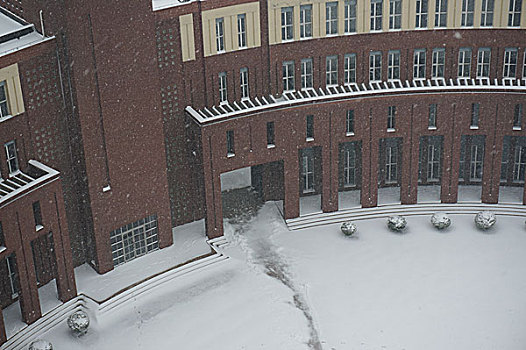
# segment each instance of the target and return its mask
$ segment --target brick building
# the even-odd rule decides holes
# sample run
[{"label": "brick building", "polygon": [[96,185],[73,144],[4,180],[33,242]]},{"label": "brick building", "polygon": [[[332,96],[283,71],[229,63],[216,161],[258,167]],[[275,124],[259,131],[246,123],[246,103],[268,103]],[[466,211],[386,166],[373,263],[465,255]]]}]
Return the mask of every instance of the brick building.
[{"label": "brick building", "polygon": [[17,23],[15,32],[7,26],[0,40],[0,135],[6,151],[0,155],[0,233],[0,257],[4,289],[0,295],[2,308],[19,298],[24,321],[30,323],[40,316],[37,286],[55,279],[61,301],[76,295],[72,268],[86,262],[100,273],[159,248],[174,244],[171,228],[204,217],[209,238],[223,235],[222,175],[249,168],[249,184],[257,190],[263,200],[282,200],[286,219],[303,215],[302,203],[314,203],[318,210],[330,213],[346,206],[373,207],[394,199],[394,203],[413,204],[428,200],[453,204],[467,194],[472,200],[498,204],[503,192],[511,188],[523,204],[526,166],[526,126],[523,115],[526,102],[526,0],[313,0],[213,0],[69,1],[1,0],[3,17]]}]

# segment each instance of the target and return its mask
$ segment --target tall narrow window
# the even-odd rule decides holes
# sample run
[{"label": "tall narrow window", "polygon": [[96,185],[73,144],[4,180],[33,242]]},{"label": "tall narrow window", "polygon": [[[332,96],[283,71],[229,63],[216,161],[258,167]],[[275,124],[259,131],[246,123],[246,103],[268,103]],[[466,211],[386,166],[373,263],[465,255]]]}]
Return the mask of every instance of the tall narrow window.
[{"label": "tall narrow window", "polygon": [[432,58],[432,78],[444,78],[445,56],[445,49],[441,48],[437,49],[433,49]]},{"label": "tall narrow window", "polygon": [[6,259],[7,269],[10,285],[9,284],[11,294],[11,298],[13,299],[17,298],[20,290],[19,279],[16,261],[15,254],[10,254]]},{"label": "tall narrow window", "polygon": [[482,0],[481,22],[481,26],[484,27],[489,27],[493,26],[494,4],[494,0]]},{"label": "tall narrow window", "polygon": [[275,144],[274,126],[274,122],[267,122],[266,127],[267,125],[267,146],[268,148],[272,148]]},{"label": "tall narrow window", "polygon": [[312,36],[312,5],[310,4],[308,5],[301,5],[300,8],[300,38],[311,38]]},{"label": "tall narrow window", "polygon": [[479,107],[480,107],[478,103],[473,103],[472,105],[471,122],[470,128],[477,129],[479,125]]},{"label": "tall narrow window", "polygon": [[514,164],[513,177],[513,181],[518,183],[522,183],[525,181],[526,159],[526,146],[516,145],[515,150]]},{"label": "tall narrow window", "polygon": [[395,30],[397,29],[401,29],[402,9],[402,0],[390,0],[389,3],[389,29]]},{"label": "tall narrow window", "polygon": [[460,48],[459,52],[458,67],[458,78],[469,78],[470,76],[471,62],[471,57],[472,53],[470,48]]},{"label": "tall narrow window", "polygon": [[343,169],[344,173],[344,187],[351,187],[356,186],[356,153],[354,148],[344,148],[344,165]]},{"label": "tall narrow window", "polygon": [[249,91],[248,72],[248,68],[243,68],[241,69],[240,70],[240,84],[241,96],[242,100],[244,99],[248,99],[249,97]]},{"label": "tall narrow window", "polygon": [[389,106],[388,108],[387,125],[387,129],[390,130],[394,130],[395,128],[395,122],[396,110],[396,106]]},{"label": "tall narrow window", "polygon": [[32,204],[35,226],[37,229],[38,230],[43,227],[43,223],[41,209],[40,203],[41,202],[37,201]]},{"label": "tall narrow window", "polygon": [[400,51],[398,50],[388,51],[388,80],[399,80],[400,78]]},{"label": "tall narrow window", "polygon": [[489,48],[481,48],[478,50],[477,65],[477,78],[489,78],[490,69],[491,49]]},{"label": "tall narrow window", "polygon": [[8,102],[6,89],[7,89],[6,81],[1,81],[0,84],[0,119],[4,117],[9,116]]},{"label": "tall narrow window", "polygon": [[381,0],[371,0],[370,23],[370,30],[373,31],[381,31],[382,29],[382,11],[383,1]]},{"label": "tall narrow window", "polygon": [[344,84],[349,84],[356,83],[356,55],[354,54],[346,54],[344,57]]},{"label": "tall narrow window", "polygon": [[523,56],[523,62],[522,77],[525,81],[526,79],[526,51],[525,49]]},{"label": "tall narrow window", "polygon": [[0,247],[5,247],[6,243],[5,245],[5,237],[3,231],[2,223],[0,220]]},{"label": "tall narrow window", "polygon": [[521,15],[522,0],[509,0],[509,5],[508,26],[511,27],[520,27]]},{"label": "tall narrow window", "polygon": [[246,14],[240,14],[237,16],[238,32],[238,46],[239,48],[243,48],[247,47],[246,26]]},{"label": "tall narrow window", "polygon": [[427,165],[427,180],[430,182],[435,182],[440,180],[440,150],[439,145],[435,144],[428,144]]},{"label": "tall narrow window", "polygon": [[283,80],[283,90],[286,91],[292,91],[295,89],[294,68],[294,62],[292,61],[285,61],[287,62],[283,62],[282,68]]},{"label": "tall narrow window", "polygon": [[382,56],[381,52],[372,52],[370,53],[369,62],[369,80],[372,81],[380,81],[381,79],[381,72],[382,68],[381,66],[382,60]]},{"label": "tall narrow window", "polygon": [[503,144],[502,152],[501,167],[500,182],[508,182],[508,169],[509,163],[508,165],[510,153],[510,137],[504,137]]},{"label": "tall narrow window", "polygon": [[508,79],[517,77],[516,76],[517,58],[518,54],[518,50],[515,48],[509,48],[505,49],[504,57],[503,72],[503,78]]},{"label": "tall narrow window", "polygon": [[227,130],[226,134],[227,148],[227,156],[234,156],[235,154],[234,134],[234,130]]},{"label": "tall narrow window", "polygon": [[431,129],[436,129],[437,123],[437,104],[431,104],[429,105],[429,109],[428,128]]},{"label": "tall narrow window", "polygon": [[349,136],[354,134],[354,110],[348,110],[346,116],[346,135]]},{"label": "tall narrow window", "polygon": [[304,152],[302,159],[302,166],[303,188],[303,193],[307,193],[314,192],[314,157],[312,152]]},{"label": "tall narrow window", "polygon": [[216,46],[217,52],[221,52],[225,51],[224,40],[224,19],[222,18],[218,18],[215,20],[216,28]]},{"label": "tall narrow window", "polygon": [[414,51],[413,72],[413,79],[425,79],[426,63],[426,51],[423,49],[419,49]]},{"label": "tall narrow window", "polygon": [[428,10],[428,1],[426,0],[416,0],[416,18],[415,27],[418,28],[427,28]]},{"label": "tall narrow window", "polygon": [[302,59],[301,62],[301,75],[302,89],[312,88],[313,86],[313,63],[312,59],[308,58],[309,59]]},{"label": "tall narrow window", "polygon": [[519,129],[520,131],[522,124],[522,104],[516,104],[515,106],[513,124],[513,128],[515,129]]},{"label": "tall narrow window", "polygon": [[356,31],[356,0],[346,0],[344,4],[345,13],[344,16],[344,30],[346,34],[353,33],[357,32]]},{"label": "tall narrow window", "polygon": [[447,0],[435,0],[435,27],[439,28],[443,28],[447,26]]},{"label": "tall narrow window", "polygon": [[221,104],[226,103],[227,103],[228,98],[227,97],[227,77],[226,72],[222,72],[220,73],[219,74],[219,94],[220,102]]},{"label": "tall narrow window", "polygon": [[398,146],[391,146],[387,145],[386,148],[386,158],[385,181],[387,183],[397,183],[398,179],[397,165],[398,155]]},{"label": "tall narrow window", "polygon": [[474,1],[476,0],[462,0],[461,17],[461,26],[464,27],[472,27],[474,23]]},{"label": "tall narrow window", "polygon": [[314,119],[313,115],[307,115],[306,118],[306,139],[309,140],[309,141],[314,139]]},{"label": "tall narrow window", "polygon": [[472,144],[471,147],[470,171],[470,181],[481,181],[482,179],[483,167],[483,163],[484,147],[477,145]]},{"label": "tall narrow window", "polygon": [[293,7],[283,7],[285,8],[281,8],[281,23],[282,41],[286,41],[293,40]]},{"label": "tall narrow window", "polygon": [[13,139],[13,141],[8,142],[5,144],[5,148],[7,159],[7,163],[10,175],[11,174],[13,174],[19,171],[19,165],[17,153],[16,143]]},{"label": "tall narrow window", "polygon": [[326,3],[326,35],[333,35],[338,34],[338,2],[330,2]]},{"label": "tall narrow window", "polygon": [[329,86],[334,86],[338,84],[338,61],[337,56],[330,56],[326,57],[326,85]]}]

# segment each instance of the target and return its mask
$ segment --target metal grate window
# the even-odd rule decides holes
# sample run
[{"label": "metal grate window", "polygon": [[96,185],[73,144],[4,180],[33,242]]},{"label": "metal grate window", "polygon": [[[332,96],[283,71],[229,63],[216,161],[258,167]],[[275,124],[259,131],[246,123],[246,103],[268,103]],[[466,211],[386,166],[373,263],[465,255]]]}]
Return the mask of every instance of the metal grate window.
[{"label": "metal grate window", "polygon": [[158,237],[158,226],[157,215],[152,215],[145,218],[121,227],[121,228],[115,230],[110,233],[110,241],[111,245],[113,262],[114,266],[117,266],[132,260],[146,254],[159,248]]}]

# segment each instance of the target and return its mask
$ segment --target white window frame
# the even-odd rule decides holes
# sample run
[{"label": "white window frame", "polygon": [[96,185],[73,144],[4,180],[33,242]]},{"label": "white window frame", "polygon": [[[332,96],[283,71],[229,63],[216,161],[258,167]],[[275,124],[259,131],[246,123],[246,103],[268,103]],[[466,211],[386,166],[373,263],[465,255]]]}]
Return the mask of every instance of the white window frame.
[{"label": "white window frame", "polygon": [[471,48],[461,48],[459,49],[458,60],[458,72],[457,77],[460,79],[469,79],[470,77],[472,52]]},{"label": "white window frame", "polygon": [[315,177],[314,170],[314,159],[313,155],[308,155],[304,154],[302,158],[303,158],[302,171],[302,175],[304,180],[303,193],[311,193],[315,191],[314,186],[314,175]]},{"label": "white window frame", "polygon": [[356,83],[356,54],[352,53],[354,54],[346,54],[344,57],[344,83],[345,85],[354,84]]},{"label": "white window frame", "polygon": [[491,49],[489,48],[480,48],[478,49],[477,60],[477,78],[489,78],[490,73],[491,57]]},{"label": "white window frame", "polygon": [[475,0],[462,0],[461,15],[461,27],[473,27],[474,25],[474,16]]},{"label": "white window frame", "polygon": [[222,18],[216,18],[215,22],[216,26],[216,49],[218,53],[225,52],[224,30],[224,18],[220,17]]},{"label": "white window frame", "polygon": [[311,38],[313,37],[312,32],[313,32],[312,19],[312,4],[308,4],[306,5],[301,5],[300,8],[300,39],[304,39]]},{"label": "white window frame", "polygon": [[518,49],[516,48],[506,48],[504,53],[503,64],[503,79],[515,79],[516,77],[517,68],[518,54]]},{"label": "white window frame", "polygon": [[370,82],[374,82],[381,81],[382,77],[382,54],[379,50],[374,52],[370,52],[369,59],[369,80]]},{"label": "white window frame", "polygon": [[344,3],[344,33],[347,34],[356,33],[356,0],[346,0]]},{"label": "white window frame", "polygon": [[471,116],[470,129],[477,129],[479,128],[480,116],[480,104],[476,103],[473,103],[472,106]]},{"label": "white window frame", "polygon": [[7,86],[6,81],[1,81],[0,84],[0,119],[5,118],[10,116],[8,99]]},{"label": "white window frame", "polygon": [[227,73],[225,72],[221,72],[218,74],[219,82],[219,96],[220,104],[224,104],[228,103],[227,79]]},{"label": "white window frame", "polygon": [[293,7],[281,7],[281,34],[282,42],[290,41],[294,40],[294,28],[293,24],[294,20],[294,12]]},{"label": "white window frame", "polygon": [[427,28],[428,24],[428,0],[416,0],[416,9],[415,28]]},{"label": "white window frame", "polygon": [[327,56],[326,59],[326,86],[328,87],[333,86],[337,86],[338,84],[338,56]]},{"label": "white window frame", "polygon": [[435,0],[435,28],[446,28],[447,26],[447,12],[448,0]]},{"label": "white window frame", "polygon": [[240,69],[240,84],[241,96],[241,100],[245,100],[249,99],[249,85],[248,68],[245,67]]},{"label": "white window frame", "polygon": [[[437,144],[428,144],[427,171],[427,182],[438,182],[440,179],[440,150]],[[435,178],[434,173],[436,169],[437,176]]]},{"label": "white window frame", "polygon": [[386,155],[385,178],[385,184],[391,184],[398,182],[397,160],[398,156],[398,146],[386,146]]},{"label": "white window frame", "polygon": [[482,0],[481,15],[481,22],[480,26],[483,27],[491,27],[493,26],[494,14],[494,0]]},{"label": "white window frame", "polygon": [[[10,283],[11,297],[13,299],[17,298],[19,294],[20,288],[19,274],[18,273],[15,269],[16,269],[16,263],[12,260],[16,258],[14,254],[11,254],[5,258],[6,263],[8,272],[9,279]],[[15,278],[18,277],[18,284],[19,285],[15,284]]]},{"label": "white window frame", "polygon": [[350,136],[354,135],[354,110],[347,110],[346,117],[346,136]]},{"label": "white window frame", "polygon": [[238,14],[237,18],[238,36],[238,48],[245,48],[247,47],[247,43],[246,22],[246,14]]},{"label": "white window frame", "polygon": [[[471,144],[470,173],[470,181],[477,182],[482,181],[483,171],[483,161],[484,151],[482,146]],[[480,174],[479,172],[480,169]]]},{"label": "white window frame", "polygon": [[[433,79],[444,79],[445,75],[445,49],[443,48],[435,48],[432,52],[432,67],[431,74]],[[441,73],[440,75],[438,74]]]},{"label": "white window frame", "polygon": [[414,49],[413,64],[413,79],[416,80],[422,80],[426,78],[426,50],[424,49],[416,49],[415,51]]},{"label": "white window frame", "polygon": [[6,154],[6,158],[10,177],[12,175],[18,174],[19,170],[19,162],[17,152],[16,142],[17,141],[14,140],[7,142],[4,146]]},{"label": "white window frame", "polygon": [[382,27],[383,7],[383,0],[371,0],[370,17],[370,30],[371,32],[375,32],[382,31]]},{"label": "white window frame", "polygon": [[294,91],[295,89],[295,74],[294,61],[286,61],[282,63],[283,83],[283,91]]},{"label": "white window frame", "polygon": [[513,129],[516,130],[521,130],[522,124],[523,104],[520,103],[515,105],[514,114],[513,125]]},{"label": "white window frame", "polygon": [[508,24],[508,27],[520,27],[521,17],[522,0],[509,0]]},{"label": "white window frame", "polygon": [[392,50],[388,52],[388,75],[387,77],[388,81],[399,81],[400,79],[400,50]]},{"label": "white window frame", "polygon": [[526,167],[526,146],[516,145],[515,148],[514,160],[513,173],[513,183],[524,183]]},{"label": "white window frame", "polygon": [[429,107],[428,125],[428,129],[433,130],[435,130],[437,127],[437,115],[438,105],[436,104],[430,104]]},{"label": "white window frame", "polygon": [[524,50],[523,57],[523,61],[522,78],[524,80],[526,80],[526,50]]},{"label": "white window frame", "polygon": [[326,36],[338,35],[338,4],[337,0],[332,2],[327,2],[326,5]]},{"label": "white window frame", "polygon": [[313,87],[313,62],[312,58],[301,59],[301,79],[302,89],[314,88]]},{"label": "white window frame", "polygon": [[389,30],[400,30],[401,28],[402,12],[402,0],[389,0]]},{"label": "white window frame", "polygon": [[396,126],[395,122],[396,114],[396,106],[388,106],[387,126],[387,130],[390,131],[394,131]]},{"label": "white window frame", "polygon": [[352,187],[356,186],[356,152],[354,148],[344,148],[344,164],[343,168],[344,174],[344,187]]}]

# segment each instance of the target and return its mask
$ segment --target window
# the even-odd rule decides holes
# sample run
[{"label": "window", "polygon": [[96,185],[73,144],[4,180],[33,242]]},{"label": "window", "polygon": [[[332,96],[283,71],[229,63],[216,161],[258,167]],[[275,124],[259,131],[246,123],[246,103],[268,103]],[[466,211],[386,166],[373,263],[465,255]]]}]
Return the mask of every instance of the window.
[{"label": "window", "polygon": [[356,186],[356,153],[354,148],[344,148],[344,165],[343,169],[344,175],[344,187],[351,187]]},{"label": "window", "polygon": [[428,128],[431,129],[436,129],[437,123],[437,104],[431,104],[429,105],[429,109]]},{"label": "window", "polygon": [[370,24],[370,30],[373,31],[381,31],[382,29],[382,7],[383,5],[382,0],[371,0]]},{"label": "window", "polygon": [[390,0],[389,3],[389,29],[401,29],[402,9],[402,0]]},{"label": "window", "polygon": [[413,79],[425,79],[426,63],[426,51],[422,49],[419,49],[414,51],[413,72]]},{"label": "window", "polygon": [[5,144],[5,148],[7,159],[7,163],[10,175],[15,173],[19,171],[19,166],[17,154],[16,142],[14,140]]},{"label": "window", "polygon": [[389,106],[388,108],[387,127],[388,130],[394,130],[395,128],[395,120],[396,110],[396,106]]},{"label": "window", "polygon": [[305,150],[302,157],[302,166],[303,188],[303,193],[307,193],[314,192],[314,156],[312,152],[308,152]]},{"label": "window", "polygon": [[115,230],[110,233],[110,238],[112,253],[113,265],[117,266],[153,251],[159,248],[158,237],[158,223],[156,215],[152,215],[145,218],[121,227],[121,228]]},{"label": "window", "polygon": [[399,80],[400,78],[400,53],[399,49],[394,51],[389,51],[388,54],[388,80]]},{"label": "window", "polygon": [[474,18],[474,1],[476,0],[462,0],[461,19],[461,26],[466,27],[471,27],[473,26]]},{"label": "window", "polygon": [[522,0],[509,0],[509,7],[508,26],[511,27],[520,27],[521,15]]},{"label": "window", "polygon": [[483,161],[484,148],[479,145],[473,145],[472,143],[471,148],[470,173],[470,181],[482,181]]},{"label": "window", "polygon": [[346,135],[348,135],[349,136],[354,134],[354,110],[348,110],[346,116]]},{"label": "window", "polygon": [[314,139],[314,122],[313,115],[307,115],[306,118],[306,139],[309,141]]},{"label": "window", "polygon": [[370,53],[369,62],[369,80],[372,81],[380,81],[381,79],[381,74],[382,66],[381,68],[382,57],[381,52],[372,52]]},{"label": "window", "polygon": [[447,0],[435,0],[435,27],[446,27],[447,25]]},{"label": "window", "polygon": [[301,5],[300,8],[300,38],[311,38],[312,36],[312,5]]},{"label": "window", "polygon": [[326,3],[326,35],[334,35],[338,33],[338,2],[330,2]]},{"label": "window", "polygon": [[515,148],[514,166],[513,173],[513,181],[516,182],[522,183],[525,181],[526,159],[526,146],[517,145]]},{"label": "window", "polygon": [[431,68],[431,77],[434,78],[444,78],[444,69],[446,58],[446,50],[444,49],[433,49],[433,62]]},{"label": "window", "polygon": [[521,129],[522,121],[522,104],[516,104],[515,107],[514,113],[513,126],[514,129]]},{"label": "window", "polygon": [[275,144],[274,122],[267,122],[266,126],[267,128],[267,147],[270,148],[274,146]]},{"label": "window", "polygon": [[0,220],[0,247],[5,247],[5,239],[3,231],[2,223]]},{"label": "window", "polygon": [[293,39],[293,7],[285,7],[281,9],[281,21],[282,41],[294,40]]},{"label": "window", "polygon": [[481,48],[478,50],[477,65],[477,78],[489,78],[490,69],[491,49],[489,48]]},{"label": "window", "polygon": [[470,127],[474,129],[478,129],[479,123],[479,107],[480,107],[478,103],[473,103],[472,106],[471,123]]},{"label": "window", "polygon": [[294,62],[292,61],[285,61],[287,62],[283,62],[282,70],[283,78],[283,90],[286,91],[292,91],[295,89],[294,72]]},{"label": "window", "polygon": [[427,28],[428,10],[428,1],[426,0],[416,0],[416,22],[415,27],[418,28]]},{"label": "window", "polygon": [[523,61],[523,69],[522,78],[526,80],[526,49],[524,52],[523,58],[524,56]]},{"label": "window", "polygon": [[398,178],[397,169],[398,147],[394,146],[386,145],[386,157],[385,180],[386,183],[397,183]]},{"label": "window", "polygon": [[334,86],[338,84],[338,61],[337,56],[330,56],[326,58],[326,85],[329,86]]},{"label": "window", "polygon": [[249,97],[249,92],[248,73],[248,68],[242,68],[240,71],[240,85],[241,95],[241,99],[248,99]]},{"label": "window", "polygon": [[222,104],[227,103],[227,77],[226,72],[223,72],[219,73],[219,93],[220,103]]},{"label": "window", "polygon": [[9,116],[9,112],[7,96],[6,90],[7,88],[6,81],[1,81],[0,84],[0,119]]},{"label": "window", "polygon": [[510,152],[510,137],[504,137],[503,143],[502,154],[501,167],[500,182],[507,182],[508,180],[508,164]]},{"label": "window", "polygon": [[345,9],[344,18],[344,31],[346,34],[351,33],[355,33],[356,31],[356,0],[347,0],[344,4],[344,11]]},{"label": "window", "polygon": [[491,27],[493,24],[494,1],[495,0],[482,0],[481,24],[482,27]]},{"label": "window", "polygon": [[18,273],[15,254],[11,254],[4,260],[6,261],[8,276],[9,274],[9,285],[11,294],[11,298],[13,299],[17,298],[20,291],[20,289]]},{"label": "window", "polygon": [[227,150],[227,156],[234,156],[235,154],[234,134],[234,132],[233,130],[229,130],[226,132]]},{"label": "window", "polygon": [[458,78],[469,78],[470,76],[471,62],[471,49],[469,48],[460,48],[459,52],[458,67]]},{"label": "window", "polygon": [[516,76],[517,59],[518,55],[518,50],[515,48],[508,48],[506,49],[505,50],[504,58],[503,73],[503,78],[515,78]]},{"label": "window", "polygon": [[238,46],[239,48],[243,48],[247,47],[246,28],[246,15],[244,14],[240,14],[237,16],[238,32]]},{"label": "window", "polygon": [[313,63],[312,59],[308,58],[309,59],[302,59],[301,62],[301,77],[302,89],[312,88],[313,86]]},{"label": "window", "polygon": [[435,144],[428,144],[427,165],[427,181],[435,182],[440,180],[440,150],[439,145]]},{"label": "window", "polygon": [[344,57],[344,84],[347,84],[356,83],[356,55],[354,54],[346,54]]},{"label": "window", "polygon": [[225,51],[224,40],[224,19],[222,18],[217,18],[216,21],[216,46],[217,52],[221,52]]},{"label": "window", "polygon": [[40,203],[41,202],[37,201],[32,204],[35,226],[37,230],[41,230],[39,229],[43,228],[43,223],[41,209]]}]

